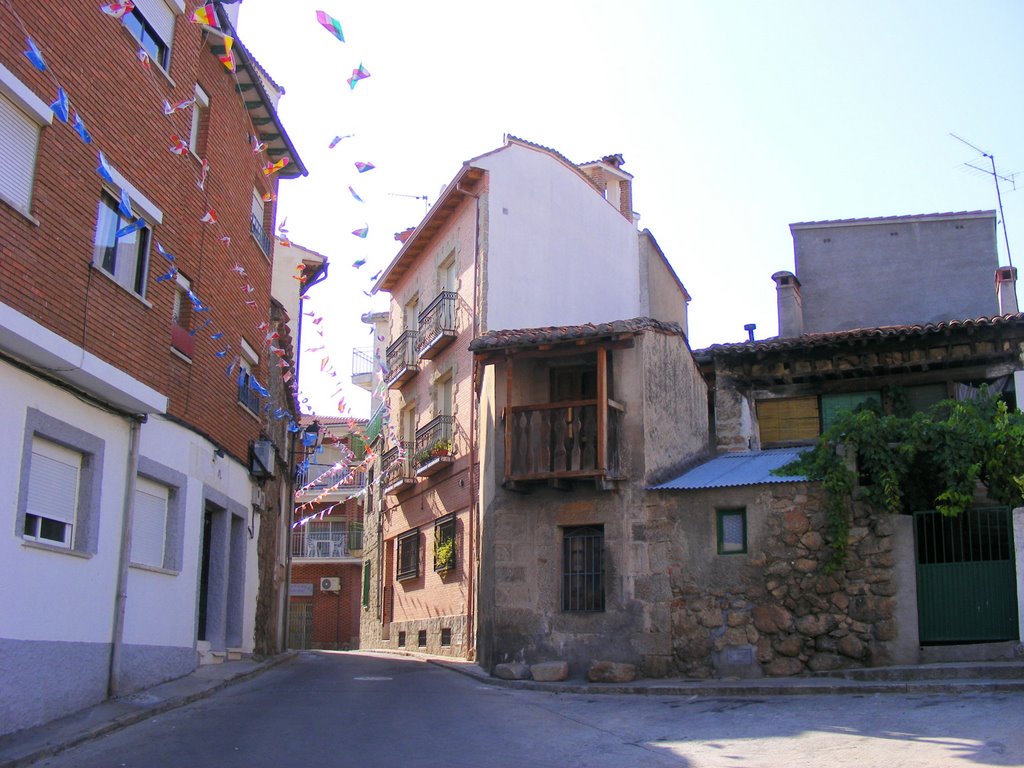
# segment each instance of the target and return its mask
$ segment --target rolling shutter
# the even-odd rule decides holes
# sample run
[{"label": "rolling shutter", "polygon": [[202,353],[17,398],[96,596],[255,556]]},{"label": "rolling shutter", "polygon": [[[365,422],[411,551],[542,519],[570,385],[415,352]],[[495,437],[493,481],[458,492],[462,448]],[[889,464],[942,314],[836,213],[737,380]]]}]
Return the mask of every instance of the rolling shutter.
[{"label": "rolling shutter", "polygon": [[0,91],[0,156],[4,157],[6,168],[4,173],[0,174],[0,195],[17,209],[26,215],[30,214],[32,189],[39,136],[39,124]]},{"label": "rolling shutter", "polygon": [[814,440],[819,434],[819,417],[818,400],[816,396],[808,397],[764,400],[757,401],[756,407],[762,445],[777,443]]},{"label": "rolling shutter", "polygon": [[165,0],[133,0],[136,7],[169,50],[171,47],[177,11],[172,9]]},{"label": "rolling shutter", "polygon": [[82,454],[38,437],[33,439],[26,513],[72,525],[75,521]]},{"label": "rolling shutter", "polygon": [[137,478],[133,516],[131,551],[131,562],[158,567],[164,567],[165,534],[167,518],[168,488],[144,478]]}]

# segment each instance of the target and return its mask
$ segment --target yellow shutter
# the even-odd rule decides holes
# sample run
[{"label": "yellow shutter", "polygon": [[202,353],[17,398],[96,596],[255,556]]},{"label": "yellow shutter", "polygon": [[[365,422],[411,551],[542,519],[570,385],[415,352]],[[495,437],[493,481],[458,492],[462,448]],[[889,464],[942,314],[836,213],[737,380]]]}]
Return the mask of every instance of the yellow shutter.
[{"label": "yellow shutter", "polygon": [[814,440],[819,434],[819,419],[818,400],[816,396],[766,400],[757,401],[756,407],[762,445],[784,442]]}]

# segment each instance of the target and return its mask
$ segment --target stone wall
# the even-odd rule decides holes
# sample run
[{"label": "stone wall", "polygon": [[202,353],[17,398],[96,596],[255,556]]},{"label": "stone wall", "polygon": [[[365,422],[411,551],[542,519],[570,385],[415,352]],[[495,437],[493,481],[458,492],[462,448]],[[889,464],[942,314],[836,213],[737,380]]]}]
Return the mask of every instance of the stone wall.
[{"label": "stone wall", "polygon": [[[687,677],[787,675],[885,663],[891,659],[888,643],[898,637],[894,548],[895,518],[856,504],[845,567],[830,574],[825,569],[832,552],[826,541],[822,491],[802,483],[675,493],[674,538],[679,542],[671,568],[673,653],[677,672]],[[741,506],[747,508],[748,548],[743,555],[716,554],[714,509]]]}]

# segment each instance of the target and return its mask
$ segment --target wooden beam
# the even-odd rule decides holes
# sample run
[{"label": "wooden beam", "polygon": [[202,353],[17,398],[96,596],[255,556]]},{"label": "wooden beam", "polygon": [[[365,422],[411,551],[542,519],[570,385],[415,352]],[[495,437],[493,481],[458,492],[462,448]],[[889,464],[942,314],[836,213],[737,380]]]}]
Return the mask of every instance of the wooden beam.
[{"label": "wooden beam", "polygon": [[513,362],[511,358],[506,358],[506,400],[504,409],[505,417],[505,480],[507,481],[511,478],[512,452],[512,436],[514,415],[512,411],[513,371]]},{"label": "wooden beam", "polygon": [[607,350],[601,346],[597,351],[597,370],[596,374],[597,382],[597,470],[603,474],[607,465],[608,437],[607,432],[608,388],[607,375],[608,371],[607,360]]}]

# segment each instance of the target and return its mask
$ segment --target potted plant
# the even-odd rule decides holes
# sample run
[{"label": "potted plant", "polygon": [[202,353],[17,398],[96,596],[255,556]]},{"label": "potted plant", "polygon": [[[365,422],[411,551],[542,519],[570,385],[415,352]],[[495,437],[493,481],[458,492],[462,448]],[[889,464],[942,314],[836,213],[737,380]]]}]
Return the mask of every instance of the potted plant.
[{"label": "potted plant", "polygon": [[452,441],[445,439],[438,439],[431,448],[431,455],[434,457],[450,456],[452,453]]},{"label": "potted plant", "polygon": [[454,538],[446,538],[435,544],[434,554],[435,566],[435,571],[440,572],[445,572],[454,568],[456,552]]}]

